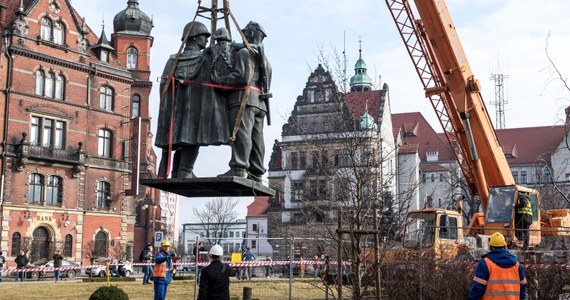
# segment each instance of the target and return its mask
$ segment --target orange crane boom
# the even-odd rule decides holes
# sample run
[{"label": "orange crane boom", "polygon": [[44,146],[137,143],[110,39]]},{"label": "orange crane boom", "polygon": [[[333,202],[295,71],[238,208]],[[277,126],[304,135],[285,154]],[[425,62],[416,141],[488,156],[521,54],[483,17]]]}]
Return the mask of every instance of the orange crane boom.
[{"label": "orange crane boom", "polygon": [[[425,94],[432,104],[472,194],[479,196],[483,212],[474,214],[470,224],[470,234],[479,232],[487,234],[500,229],[510,241],[517,241],[520,245],[520,237],[516,239],[515,205],[522,194],[530,198],[533,212],[533,221],[531,225],[530,246],[537,246],[541,241],[540,196],[536,190],[521,186],[517,187],[481,95],[479,82],[475,79],[447,7],[444,0],[414,0],[415,10],[410,6],[411,0],[385,0],[424,88]],[[420,15],[419,19],[414,18],[414,10]]]},{"label": "orange crane boom", "polygon": [[432,105],[438,114],[439,119],[471,190],[472,194],[479,195],[483,209],[486,210],[490,187],[516,185],[497,137],[487,110],[480,93],[480,86],[473,74],[444,0],[415,0],[415,6],[422,19],[415,19],[408,0],[385,0],[396,23],[424,86],[426,97],[430,98]]}]

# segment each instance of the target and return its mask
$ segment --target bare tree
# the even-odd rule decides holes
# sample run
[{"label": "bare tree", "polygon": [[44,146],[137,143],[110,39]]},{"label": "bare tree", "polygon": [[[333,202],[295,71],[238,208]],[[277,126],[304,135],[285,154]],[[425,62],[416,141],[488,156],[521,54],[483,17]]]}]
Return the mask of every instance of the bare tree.
[{"label": "bare tree", "polygon": [[[330,73],[326,58],[322,55],[319,66],[312,72],[303,93],[298,99],[293,112],[283,129],[284,139],[295,141],[278,143],[286,164],[287,177],[283,184],[283,193],[289,195],[300,213],[288,211],[291,216],[289,224],[279,224],[274,214],[269,217],[270,225],[279,227],[281,236],[323,238],[334,241],[326,253],[333,258],[351,261],[349,275],[344,279],[350,281],[352,299],[362,299],[371,288],[369,279],[377,277],[378,267],[367,253],[374,249],[373,234],[375,221],[379,223],[382,236],[380,248],[390,248],[402,227],[401,207],[409,207],[408,200],[400,197],[414,194],[396,193],[397,165],[396,155],[398,148],[394,141],[392,128],[388,113],[389,97],[387,84],[382,90],[370,91],[368,99],[361,94],[341,92],[345,79],[338,83]],[[309,245],[295,245],[296,249],[301,248],[297,255],[308,257],[323,255],[319,240]],[[342,211],[342,228],[338,228],[337,211]],[[283,204],[270,203],[272,209],[283,210]],[[349,233],[338,237],[337,228]],[[336,270],[337,276],[342,276],[342,270]],[[362,107],[362,111],[355,111],[355,107]],[[338,252],[337,242],[340,247],[340,258]],[[374,215],[375,210],[379,211],[380,215]],[[337,67],[336,74],[342,74]],[[417,186],[409,189],[417,190]],[[335,59],[336,63],[343,60]]]},{"label": "bare tree", "polygon": [[124,245],[119,242],[118,242],[113,246],[112,251],[113,257],[117,259],[122,260],[127,258],[127,253],[125,245]]},{"label": "bare tree", "polygon": [[88,242],[83,246],[83,258],[88,259],[91,265],[92,265],[97,258],[98,258],[98,254],[95,241],[92,240]]},{"label": "bare tree", "polygon": [[[568,187],[555,179],[561,174],[554,174],[555,170],[553,168],[550,172],[549,184],[541,187],[540,192],[551,197],[550,199],[554,198],[558,199],[549,204],[553,207],[563,207],[570,204],[570,200],[568,196]],[[560,82],[563,90],[570,92],[570,86],[567,79],[563,73],[558,67],[556,63],[549,53],[549,44],[550,32],[546,38],[545,53],[550,64],[549,75],[545,88],[552,82]],[[564,122],[565,128],[565,135],[564,139],[566,150],[570,151],[570,142],[569,138],[570,134],[570,107],[566,107],[564,116],[565,118]],[[538,164],[543,164],[548,165],[545,161],[539,161]],[[565,169],[558,169],[562,171]],[[560,203],[561,200],[564,203]],[[563,204],[559,206],[555,205]]]},{"label": "bare tree", "polygon": [[224,199],[222,198],[216,198],[206,203],[201,209],[193,208],[193,215],[198,219],[201,224],[200,232],[205,232],[208,243],[212,245],[221,243],[221,238],[227,237],[230,228],[233,226],[237,219],[237,214],[235,211],[238,201],[231,198]]}]

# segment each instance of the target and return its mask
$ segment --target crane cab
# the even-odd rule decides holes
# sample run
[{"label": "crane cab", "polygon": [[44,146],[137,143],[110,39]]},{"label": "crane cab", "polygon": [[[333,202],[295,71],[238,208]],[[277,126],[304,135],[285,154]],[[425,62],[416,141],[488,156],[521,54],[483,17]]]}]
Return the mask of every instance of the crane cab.
[{"label": "crane cab", "polygon": [[441,258],[446,259],[454,258],[457,254],[457,245],[463,241],[463,223],[462,216],[456,211],[446,210],[434,208],[411,211],[407,214],[407,223],[402,242],[402,246],[395,250],[392,254],[393,261],[411,261],[417,259],[421,256],[431,256],[437,259]]},{"label": "crane cab", "polygon": [[519,197],[525,195],[530,200],[532,208],[533,216],[532,223],[530,227],[530,232],[529,247],[535,247],[540,244],[541,240],[540,229],[540,216],[538,208],[540,203],[540,198],[535,190],[519,186],[512,186],[494,187],[489,189],[489,196],[484,216],[484,234],[489,235],[497,231],[501,232],[505,237],[510,247],[522,247],[522,231],[517,226],[518,221],[516,204]]}]

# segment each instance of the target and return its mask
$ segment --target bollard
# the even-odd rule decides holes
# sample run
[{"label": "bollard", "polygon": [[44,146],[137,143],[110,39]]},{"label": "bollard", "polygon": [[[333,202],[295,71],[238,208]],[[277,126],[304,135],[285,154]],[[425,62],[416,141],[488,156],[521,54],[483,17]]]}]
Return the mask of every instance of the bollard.
[{"label": "bollard", "polygon": [[250,287],[244,287],[243,290],[243,300],[252,300],[252,288]]}]

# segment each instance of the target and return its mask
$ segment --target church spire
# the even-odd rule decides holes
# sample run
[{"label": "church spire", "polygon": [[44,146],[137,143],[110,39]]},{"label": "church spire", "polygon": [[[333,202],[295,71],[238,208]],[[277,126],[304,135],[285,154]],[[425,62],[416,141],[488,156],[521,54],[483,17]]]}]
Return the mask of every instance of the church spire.
[{"label": "church spire", "polygon": [[368,91],[372,90],[372,82],[371,78],[367,75],[367,71],[366,64],[362,58],[362,39],[359,39],[359,58],[355,65],[355,75],[351,77],[350,82],[350,88],[351,92]]}]

